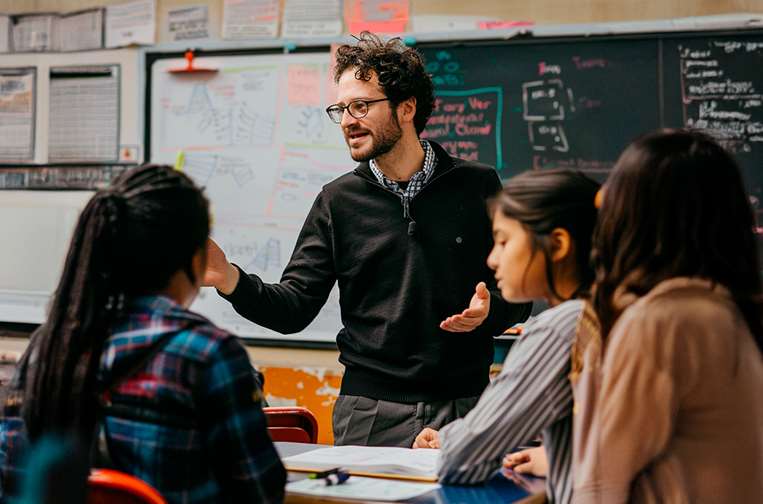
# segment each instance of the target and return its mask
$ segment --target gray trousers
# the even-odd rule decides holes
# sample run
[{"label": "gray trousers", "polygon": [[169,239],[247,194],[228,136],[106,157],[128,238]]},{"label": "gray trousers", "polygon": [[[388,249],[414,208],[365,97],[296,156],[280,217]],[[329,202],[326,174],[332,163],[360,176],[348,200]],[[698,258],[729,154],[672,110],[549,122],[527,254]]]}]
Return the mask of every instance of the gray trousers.
[{"label": "gray trousers", "polygon": [[477,403],[479,396],[447,400],[415,403],[411,404],[377,400],[359,396],[340,395],[333,408],[333,421],[334,445],[394,446],[410,448],[416,436],[427,426],[437,430],[456,419],[465,416]]}]

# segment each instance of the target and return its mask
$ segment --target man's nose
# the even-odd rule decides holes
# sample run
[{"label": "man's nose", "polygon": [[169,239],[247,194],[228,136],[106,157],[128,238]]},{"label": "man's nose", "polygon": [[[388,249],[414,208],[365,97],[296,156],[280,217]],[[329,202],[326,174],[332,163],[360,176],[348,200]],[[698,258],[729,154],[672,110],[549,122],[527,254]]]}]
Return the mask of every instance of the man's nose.
[{"label": "man's nose", "polygon": [[358,122],[358,119],[357,119],[350,114],[348,109],[344,109],[343,111],[342,118],[340,124],[343,128],[345,128],[349,126]]}]

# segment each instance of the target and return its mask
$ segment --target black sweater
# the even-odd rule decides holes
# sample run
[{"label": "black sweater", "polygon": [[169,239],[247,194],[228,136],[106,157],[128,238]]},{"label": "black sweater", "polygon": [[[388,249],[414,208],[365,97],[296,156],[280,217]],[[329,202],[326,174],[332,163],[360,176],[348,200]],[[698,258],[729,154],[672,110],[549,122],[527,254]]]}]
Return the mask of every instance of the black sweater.
[{"label": "black sweater", "polygon": [[[336,280],[339,284],[342,327],[337,337],[341,363],[346,366],[341,393],[399,402],[411,402],[478,396],[488,383],[488,371],[493,357],[493,336],[529,316],[530,304],[507,304],[495,289],[495,281],[485,262],[493,244],[490,219],[484,202],[501,188],[496,171],[488,166],[453,158],[432,142],[438,161],[431,179],[410,202],[410,217],[404,216],[400,197],[379,183],[366,163],[326,185],[319,193],[299,235],[293,254],[278,284],[265,284],[258,276],[242,274],[236,289],[228,298],[237,312],[255,323],[283,333],[300,332],[316,317]],[[467,308],[478,281],[485,281],[491,291],[490,315],[481,326],[469,333],[451,333],[439,329],[440,321]],[[411,230],[411,218],[417,223]]]}]

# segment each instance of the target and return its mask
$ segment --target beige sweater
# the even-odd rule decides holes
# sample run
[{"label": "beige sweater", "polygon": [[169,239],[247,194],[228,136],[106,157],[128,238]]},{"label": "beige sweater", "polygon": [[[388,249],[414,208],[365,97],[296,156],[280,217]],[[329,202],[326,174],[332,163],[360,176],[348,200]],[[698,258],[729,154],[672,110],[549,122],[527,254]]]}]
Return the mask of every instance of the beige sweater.
[{"label": "beige sweater", "polygon": [[574,503],[658,502],[663,503],[763,503],[763,357],[756,346],[744,320],[726,289],[699,279],[676,278],[661,283],[638,301],[634,297],[611,331],[603,362],[599,358],[598,344],[588,345],[583,352],[583,370],[574,381],[575,406],[574,425]]}]

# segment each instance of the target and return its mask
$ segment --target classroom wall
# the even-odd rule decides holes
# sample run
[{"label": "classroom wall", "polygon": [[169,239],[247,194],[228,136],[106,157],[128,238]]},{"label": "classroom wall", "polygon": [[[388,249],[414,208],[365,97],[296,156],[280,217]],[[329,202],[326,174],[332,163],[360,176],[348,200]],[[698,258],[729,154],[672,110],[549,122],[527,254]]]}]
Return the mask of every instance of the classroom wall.
[{"label": "classroom wall", "polygon": [[[439,15],[462,16],[481,16],[506,20],[525,20],[540,23],[588,23],[612,21],[632,21],[710,15],[743,12],[763,12],[763,0],[643,0],[636,2],[632,0],[536,0],[531,2],[526,0],[472,0],[465,2],[458,0],[411,0],[410,16]],[[126,0],[0,0],[0,12],[12,13],[23,12],[63,12],[104,5],[124,3]],[[210,26],[211,30],[219,30],[221,25],[223,0],[157,0],[158,26],[160,26],[168,8],[180,5],[196,5],[205,4],[209,6]]]}]

